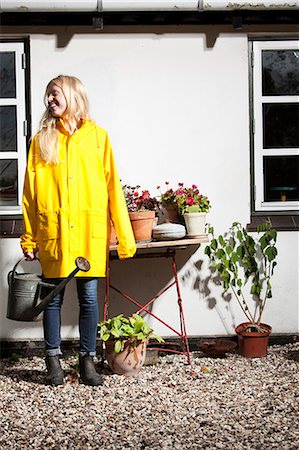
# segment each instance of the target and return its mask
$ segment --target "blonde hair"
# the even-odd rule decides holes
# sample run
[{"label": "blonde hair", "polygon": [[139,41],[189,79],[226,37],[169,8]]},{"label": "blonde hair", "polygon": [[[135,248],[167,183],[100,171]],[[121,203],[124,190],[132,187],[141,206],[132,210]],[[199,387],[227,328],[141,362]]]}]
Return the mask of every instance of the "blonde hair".
[{"label": "blonde hair", "polygon": [[46,108],[40,123],[40,130],[38,136],[41,158],[47,163],[59,164],[59,147],[60,141],[59,136],[59,132],[57,128],[57,122],[59,118],[53,116],[48,105],[48,98],[50,87],[54,84],[58,86],[62,91],[66,99],[67,107],[64,116],[64,121],[73,133],[81,119],[89,119],[89,105],[85,87],[79,79],[73,76],[59,75],[48,83],[44,96],[44,101]]}]

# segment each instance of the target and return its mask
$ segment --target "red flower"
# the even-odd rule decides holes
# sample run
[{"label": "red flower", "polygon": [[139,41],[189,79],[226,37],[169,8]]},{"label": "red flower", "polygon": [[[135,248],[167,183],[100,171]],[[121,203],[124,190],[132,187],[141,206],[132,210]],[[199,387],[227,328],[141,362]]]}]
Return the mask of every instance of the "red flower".
[{"label": "red flower", "polygon": [[194,198],[190,196],[189,198],[188,196],[187,203],[189,206],[190,206],[194,204]]}]

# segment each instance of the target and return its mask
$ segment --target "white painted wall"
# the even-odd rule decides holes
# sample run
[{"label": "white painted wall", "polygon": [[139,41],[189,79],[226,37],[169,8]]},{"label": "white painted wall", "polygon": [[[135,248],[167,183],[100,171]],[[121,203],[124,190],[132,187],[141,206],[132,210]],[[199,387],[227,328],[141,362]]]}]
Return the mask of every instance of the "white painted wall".
[{"label": "white painted wall", "polygon": [[[208,195],[213,206],[208,218],[218,232],[223,232],[235,219],[246,225],[250,219],[249,126],[247,35],[220,34],[212,48],[207,48],[205,34],[98,34],[94,35],[75,35],[65,48],[57,48],[55,35],[31,35],[31,92],[33,133],[37,131],[43,108],[43,94],[47,82],[60,73],[75,75],[83,81],[89,93],[92,117],[109,132],[121,178],[125,183],[139,184],[157,194],[156,185],[163,185],[164,181],[198,184],[200,190]],[[210,295],[216,299],[216,307],[209,308],[204,282],[209,275],[203,245],[193,254],[189,251],[178,253],[178,262],[188,333],[192,335],[232,334],[234,325],[243,319],[235,304],[223,302],[221,291],[209,283]],[[279,258],[273,285],[274,297],[266,310],[265,319],[277,333],[294,333],[299,331],[298,299],[298,233],[280,232],[278,242]],[[161,260],[139,261],[112,262],[113,281],[145,300],[171,280],[168,266],[161,266]],[[7,288],[6,275],[20,256],[18,239],[2,239],[0,244],[1,296],[1,339],[33,339],[42,337],[41,323],[27,324],[14,322],[5,318]],[[73,286],[68,287],[63,318],[63,338],[78,338],[77,317],[77,303]],[[171,290],[154,305],[153,311],[177,326],[178,320],[175,290]],[[110,313],[128,311],[128,305],[112,294]],[[165,336],[173,334],[155,321],[151,322],[155,330]]]}]

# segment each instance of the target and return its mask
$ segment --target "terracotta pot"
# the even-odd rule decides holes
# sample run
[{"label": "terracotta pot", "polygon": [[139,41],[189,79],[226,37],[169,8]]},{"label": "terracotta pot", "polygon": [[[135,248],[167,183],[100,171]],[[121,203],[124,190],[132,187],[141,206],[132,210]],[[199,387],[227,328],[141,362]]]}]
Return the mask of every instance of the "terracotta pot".
[{"label": "terracotta pot", "polygon": [[268,342],[268,338],[273,329],[270,326],[265,324],[260,324],[261,327],[268,330],[264,332],[252,331],[247,331],[246,328],[252,324],[250,322],[246,322],[241,324],[237,326],[235,330],[238,336],[238,353],[243,356],[250,358],[259,357],[263,357],[267,355]]},{"label": "terracotta pot", "polygon": [[117,353],[114,352],[114,340],[110,340],[106,342],[106,358],[109,366],[112,371],[117,374],[128,376],[133,376],[137,374],[143,366],[145,361],[146,353],[146,349],[147,341],[145,340],[141,341],[137,346],[132,346],[128,340],[125,344],[123,352]]},{"label": "terracotta pot", "polygon": [[153,227],[155,223],[155,211],[140,211],[136,212],[129,212],[130,219],[131,221],[132,227],[136,242],[147,241],[151,241],[152,231]]},{"label": "terracotta pot", "polygon": [[180,222],[179,217],[178,209],[176,204],[167,204],[165,207],[166,213],[167,211],[167,216],[168,222],[173,223],[178,223]]},{"label": "terracotta pot", "polygon": [[185,223],[187,231],[187,236],[190,237],[196,237],[205,234],[206,214],[205,212],[193,212],[191,213],[185,213],[184,216]]}]

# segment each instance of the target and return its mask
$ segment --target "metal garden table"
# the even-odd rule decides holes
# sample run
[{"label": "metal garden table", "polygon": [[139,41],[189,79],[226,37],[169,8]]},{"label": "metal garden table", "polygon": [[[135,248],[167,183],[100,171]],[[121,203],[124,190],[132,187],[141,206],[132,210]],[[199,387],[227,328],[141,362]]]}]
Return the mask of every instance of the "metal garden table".
[{"label": "metal garden table", "polygon": [[[183,307],[177,271],[176,254],[177,250],[183,250],[191,246],[198,246],[202,243],[208,242],[208,235],[203,235],[196,238],[186,238],[178,240],[168,241],[156,241],[137,243],[137,250],[133,259],[144,258],[163,258],[167,260],[171,259],[171,266],[174,280],[160,291],[144,305],[134,299],[114,286],[110,282],[110,263],[107,270],[106,287],[104,306],[104,321],[108,318],[109,294],[110,288],[132,303],[137,307],[136,314],[144,312],[150,315],[163,324],[180,338],[181,346],[181,350],[168,349],[167,351],[183,354],[187,356],[188,363],[190,364],[190,353]],[[177,330],[153,313],[149,308],[154,302],[173,286],[176,286],[178,310],[180,322],[180,330]],[[116,250],[118,245],[110,245],[109,261],[118,259]]]}]

